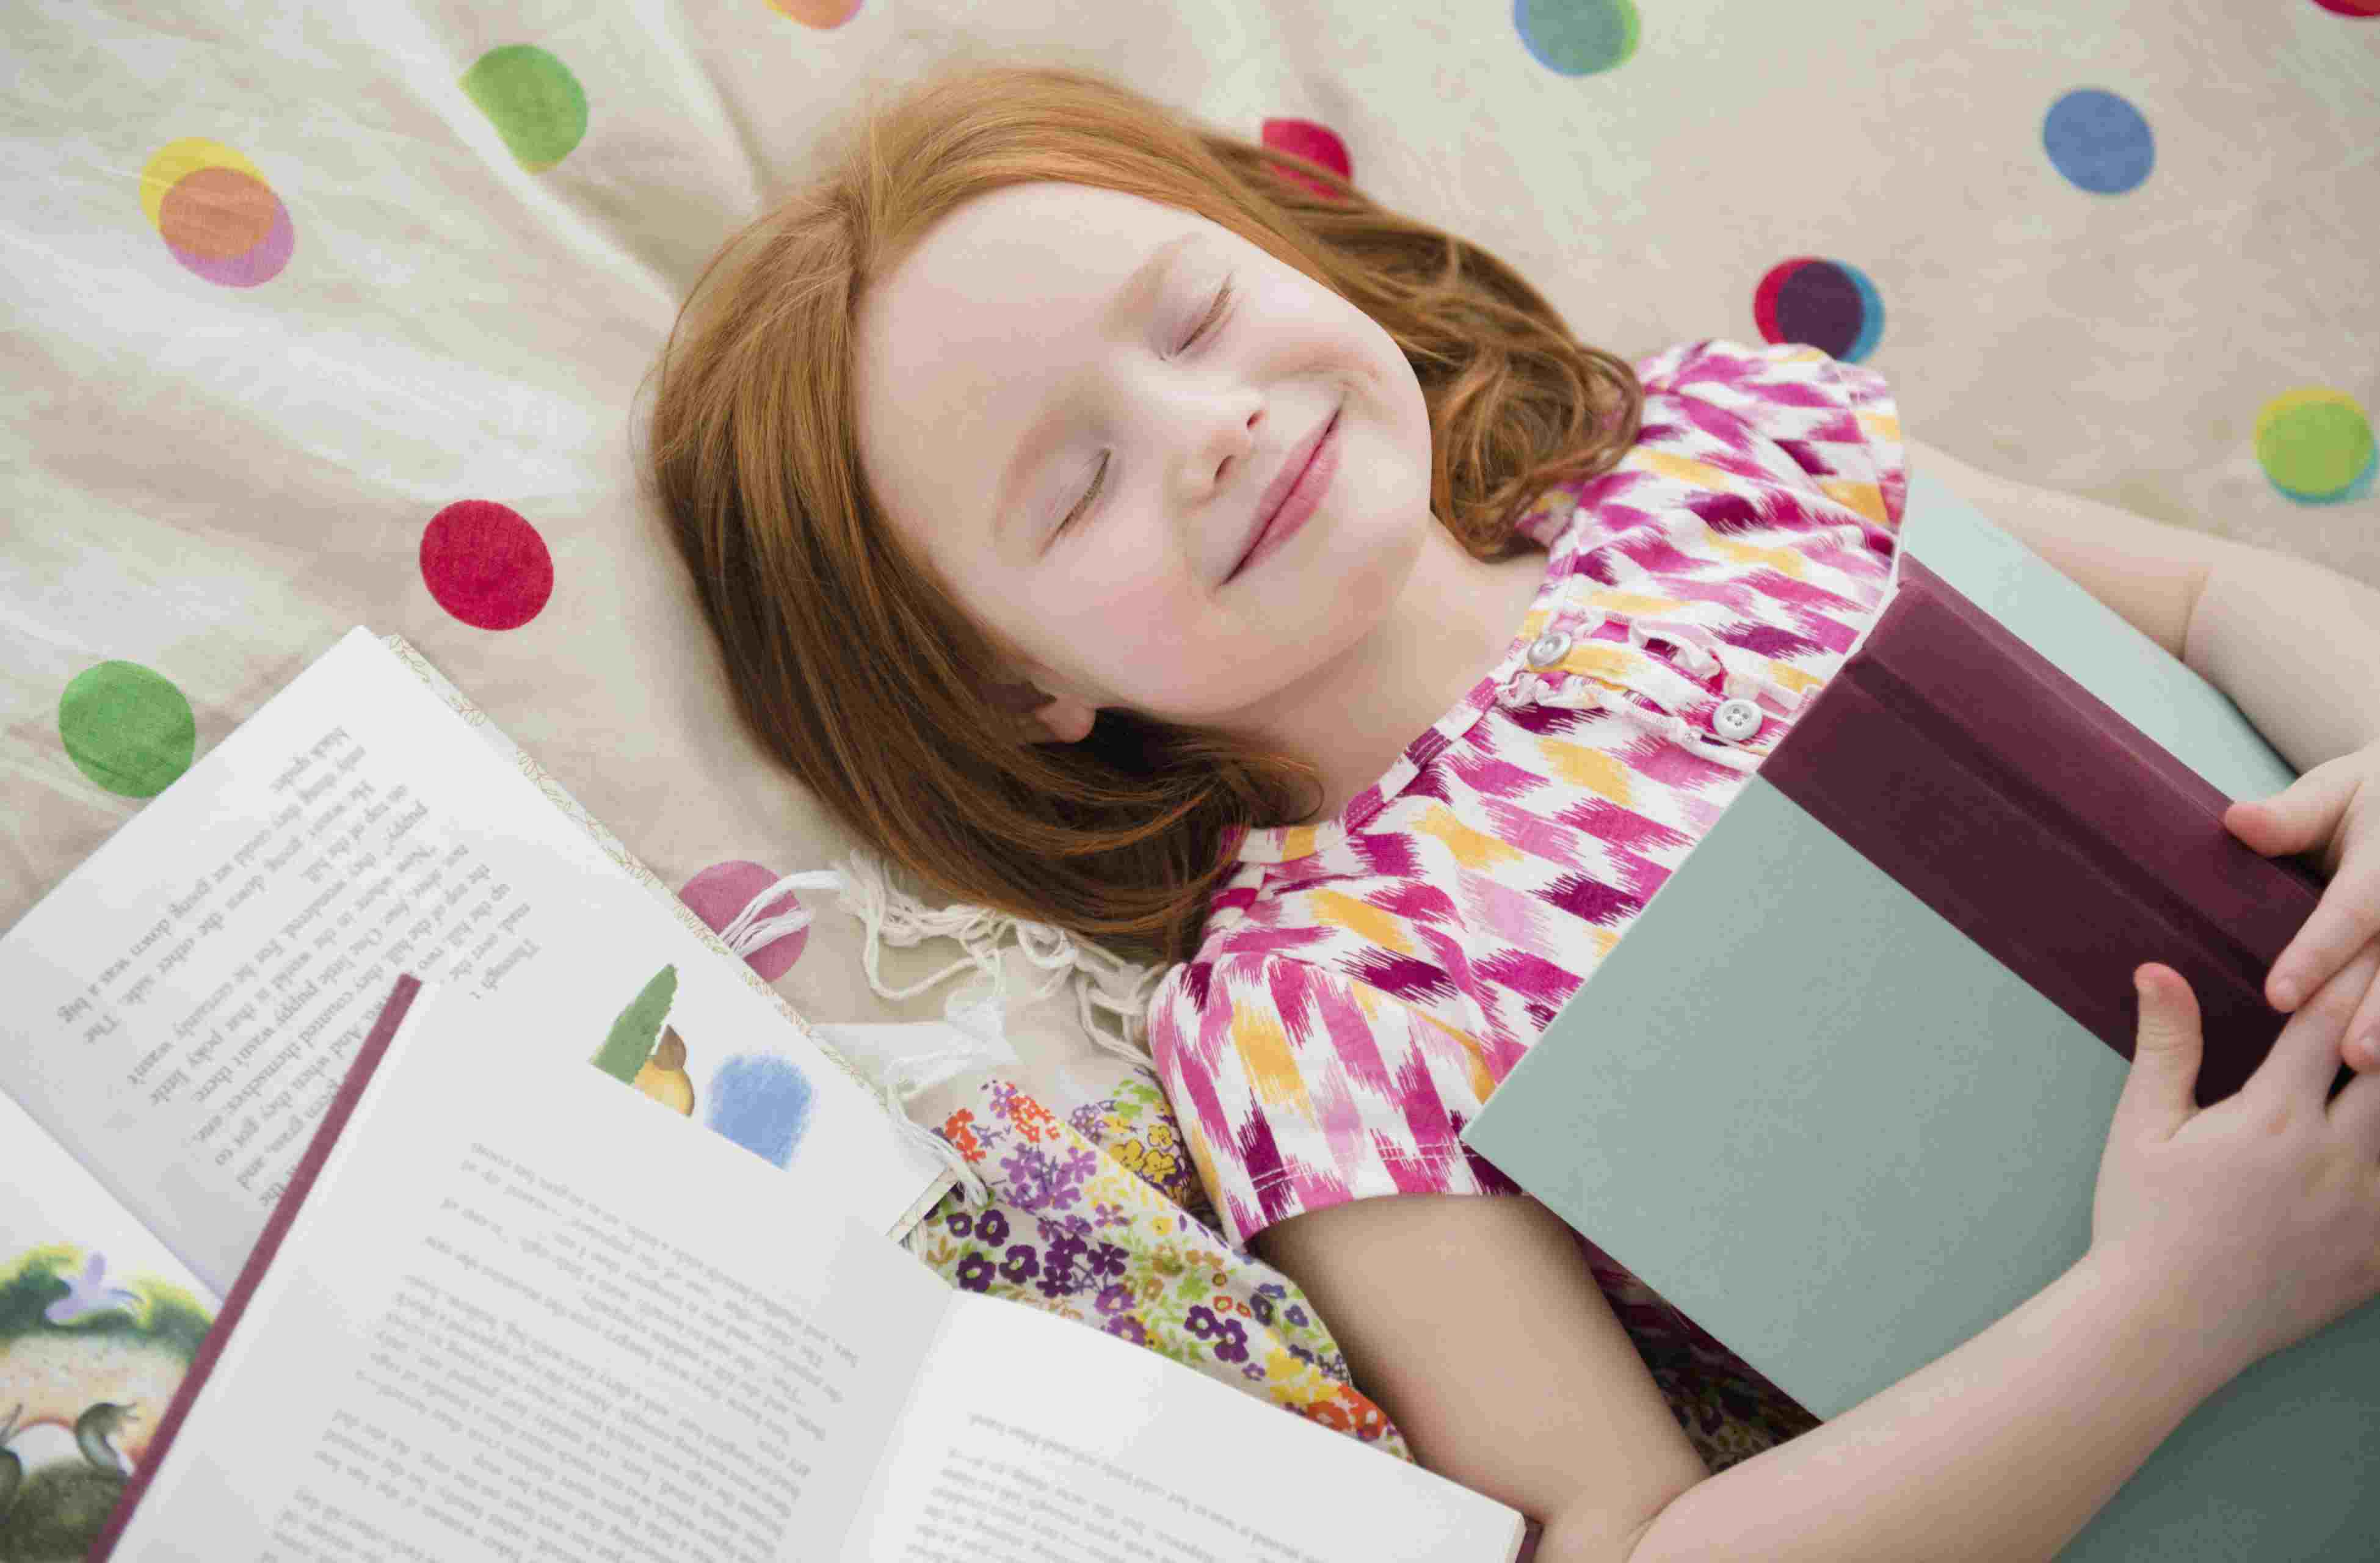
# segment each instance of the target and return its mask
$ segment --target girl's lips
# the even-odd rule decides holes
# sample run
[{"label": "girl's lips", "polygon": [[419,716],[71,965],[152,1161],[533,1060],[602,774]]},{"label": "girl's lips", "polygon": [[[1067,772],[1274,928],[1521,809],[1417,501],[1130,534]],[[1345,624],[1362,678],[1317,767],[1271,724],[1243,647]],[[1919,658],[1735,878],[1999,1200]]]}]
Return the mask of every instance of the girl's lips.
[{"label": "girl's lips", "polygon": [[1314,514],[1335,475],[1338,453],[1336,428],[1341,412],[1335,410],[1317,439],[1312,454],[1281,505],[1229,579],[1235,577],[1275,551]]}]

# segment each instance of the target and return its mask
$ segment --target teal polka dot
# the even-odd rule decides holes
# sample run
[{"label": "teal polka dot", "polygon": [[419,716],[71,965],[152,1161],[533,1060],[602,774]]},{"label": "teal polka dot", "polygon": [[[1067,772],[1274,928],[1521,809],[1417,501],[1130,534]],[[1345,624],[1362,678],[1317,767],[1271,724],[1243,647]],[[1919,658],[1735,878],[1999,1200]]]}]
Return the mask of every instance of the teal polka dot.
[{"label": "teal polka dot", "polygon": [[1565,76],[1587,76],[1618,67],[1633,56],[1642,31],[1641,19],[1633,0],[1514,0],[1513,25],[1528,53],[1547,68]]},{"label": "teal polka dot", "polygon": [[189,768],[195,750],[195,719],[189,703],[173,683],[139,663],[113,660],[90,668],[71,680],[60,698],[58,720],[61,740],[70,757],[91,782],[119,795],[146,799],[161,792]]},{"label": "teal polka dot", "polygon": [[481,55],[460,79],[460,86],[493,124],[514,156],[528,172],[540,172],[560,163],[579,142],[588,127],[589,111],[585,91],[571,71],[554,55],[534,45],[515,44],[497,47]]}]

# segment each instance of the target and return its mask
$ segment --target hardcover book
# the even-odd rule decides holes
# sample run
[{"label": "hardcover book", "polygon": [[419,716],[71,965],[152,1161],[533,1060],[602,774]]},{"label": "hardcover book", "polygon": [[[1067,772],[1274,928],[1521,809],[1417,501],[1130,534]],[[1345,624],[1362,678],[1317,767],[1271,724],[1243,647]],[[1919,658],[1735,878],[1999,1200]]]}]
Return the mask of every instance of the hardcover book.
[{"label": "hardcover book", "polygon": [[[2131,969],[2155,960],[2189,978],[2204,1021],[2202,1106],[2237,1091],[2289,1020],[2264,1002],[2264,979],[2325,887],[2303,862],[2258,854],[2222,826],[2228,804],[2281,791],[2296,775],[2221,692],[1924,473],[1912,480],[1892,587],[1865,636],[1463,1133],[1463,1140],[1815,1414],[1837,1416],[1977,1336],[2088,1251],[2098,1168],[2135,1037]],[[2368,1479],[2380,1439],[2380,1303],[2251,1368],[2198,1408],[2059,1556],[2071,1560],[2304,1560],[2360,1556],[2380,1533],[2380,1486]]]}]

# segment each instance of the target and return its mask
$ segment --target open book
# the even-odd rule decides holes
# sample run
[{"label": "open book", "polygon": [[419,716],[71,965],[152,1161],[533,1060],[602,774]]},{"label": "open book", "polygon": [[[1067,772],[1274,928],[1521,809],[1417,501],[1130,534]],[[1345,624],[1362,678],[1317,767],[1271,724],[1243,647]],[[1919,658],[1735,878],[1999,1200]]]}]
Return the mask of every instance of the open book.
[{"label": "open book", "polygon": [[473,1003],[454,986],[400,977],[92,1558],[464,1563],[547,1557],[862,1563],[1123,1563],[1128,1560],[1512,1559],[1523,1539],[1523,1516],[1454,1483],[1299,1419],[1145,1350],[1022,1304],[951,1289],[856,1213],[852,1184],[823,1165],[782,1173],[598,1072],[505,1040],[542,1017],[531,994]]},{"label": "open book", "polygon": [[192,1272],[220,1293],[246,1257],[389,984],[399,971],[444,981],[474,998],[532,988],[541,1000],[535,1021],[500,1046],[560,1051],[614,1072],[777,1167],[831,1165],[852,1188],[855,1215],[898,1238],[951,1186],[950,1170],[765,981],[402,640],[353,629],[122,827],[0,940],[0,1089]]},{"label": "open book", "polygon": [[[758,1208],[790,1204],[796,1179],[832,1168],[841,1202],[876,1233],[902,1237],[953,1182],[947,1165],[753,970],[402,640],[348,633],[124,825],[0,940],[0,1553],[94,1534],[193,1359],[398,972],[435,975],[467,1006],[504,995],[521,1024],[482,1035],[490,1055],[517,1053],[557,1061],[681,1117],[778,1183]],[[447,1081],[454,1100],[486,1098],[492,1089],[473,1060]],[[552,1100],[487,1097],[513,1116],[552,1118]]]}]

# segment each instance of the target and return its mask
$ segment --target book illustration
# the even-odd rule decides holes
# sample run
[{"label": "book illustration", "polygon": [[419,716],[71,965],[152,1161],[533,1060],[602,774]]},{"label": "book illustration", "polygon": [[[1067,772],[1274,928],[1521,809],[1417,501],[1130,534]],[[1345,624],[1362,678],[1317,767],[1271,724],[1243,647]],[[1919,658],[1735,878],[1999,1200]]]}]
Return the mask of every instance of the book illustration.
[{"label": "book illustration", "polygon": [[99,1534],[213,1321],[206,1303],[183,1287],[148,1276],[110,1270],[103,1253],[68,1242],[34,1247],[0,1266],[0,1382],[10,1386],[0,1410],[0,1563],[79,1557]]},{"label": "book illustration", "polygon": [[635,1084],[638,1072],[651,1055],[677,988],[678,978],[674,964],[669,964],[657,973],[615,1020],[608,1035],[591,1060],[597,1068],[626,1084]]},{"label": "book illustration", "polygon": [[724,1060],[711,1085],[711,1099],[706,1121],[710,1128],[779,1167],[788,1167],[810,1121],[814,1089],[798,1067],[789,1060],[771,1054],[736,1055]]},{"label": "book illustration", "polygon": [[138,1294],[121,1287],[108,1286],[104,1255],[93,1250],[79,1277],[67,1279],[68,1294],[49,1304],[42,1316],[51,1324],[67,1324],[84,1315],[111,1307],[136,1304],[140,1300]]},{"label": "book illustration", "polygon": [[[772,1054],[740,1054],[724,1060],[709,1083],[704,1125],[780,1168],[789,1167],[810,1121],[815,1086],[792,1060]],[[687,1068],[690,1056],[686,1042],[667,1018],[678,987],[675,965],[664,965],[620,1013],[591,1060],[597,1068],[684,1116],[694,1118],[698,1094]]]},{"label": "book illustration", "polygon": [[686,1068],[687,1050],[674,1028],[664,1024],[661,1040],[649,1060],[640,1067],[631,1082],[638,1090],[686,1116],[691,1117],[695,1102],[695,1092]]}]

